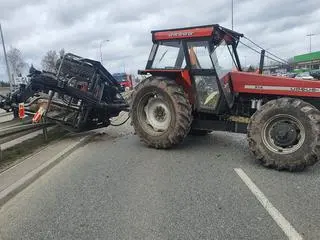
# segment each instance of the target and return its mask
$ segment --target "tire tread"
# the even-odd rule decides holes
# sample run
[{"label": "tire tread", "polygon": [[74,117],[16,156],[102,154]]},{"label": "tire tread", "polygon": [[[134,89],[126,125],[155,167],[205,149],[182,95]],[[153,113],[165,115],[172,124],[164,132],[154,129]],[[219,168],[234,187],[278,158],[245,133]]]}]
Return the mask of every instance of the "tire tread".
[{"label": "tire tread", "polygon": [[[255,158],[261,162],[263,166],[279,170],[300,171],[304,169],[308,166],[315,164],[320,158],[320,112],[315,107],[308,103],[302,100],[293,98],[280,98],[275,100],[272,100],[263,105],[261,109],[256,111],[251,118],[251,120],[248,125],[247,137],[249,145],[249,147]],[[282,108],[288,106],[290,104],[298,109],[302,114],[306,114],[313,126],[315,126],[316,132],[314,133],[318,136],[311,152],[305,153],[304,158],[293,162],[287,162],[283,163],[280,161],[276,161],[273,159],[269,159],[268,156],[265,156],[256,143],[255,138],[254,128],[261,124],[257,121],[257,116],[261,114],[266,110],[272,108]],[[303,110],[307,108],[311,108],[307,112]]]},{"label": "tire tread", "polygon": [[[153,77],[153,76],[146,79],[138,85],[131,96],[132,98],[130,102],[135,105],[135,98],[138,92],[145,88],[149,86],[153,86],[161,88],[175,101],[176,107],[175,106],[176,114],[176,122],[175,127],[172,132],[168,134],[164,137],[158,140],[151,140],[148,138],[144,137],[143,130],[138,125],[138,123],[134,123],[132,119],[131,125],[133,125],[136,132],[139,136],[141,141],[150,147],[161,149],[165,149],[170,148],[182,142],[188,133],[189,131],[192,120],[191,105],[184,92],[181,86],[180,86],[173,80],[169,79],[165,77]],[[130,115],[132,115],[132,107],[131,105]]]}]

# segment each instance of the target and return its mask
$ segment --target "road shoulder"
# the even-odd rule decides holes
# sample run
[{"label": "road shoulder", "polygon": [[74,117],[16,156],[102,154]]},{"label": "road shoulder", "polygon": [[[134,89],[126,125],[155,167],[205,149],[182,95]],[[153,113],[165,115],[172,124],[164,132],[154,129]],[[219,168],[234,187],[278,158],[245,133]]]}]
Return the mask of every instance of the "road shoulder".
[{"label": "road shoulder", "polygon": [[23,161],[16,165],[8,169],[0,174],[0,207],[42,175],[48,171],[62,160],[67,156],[80,147],[87,143],[90,139],[96,135],[95,131],[90,133],[84,134],[63,139],[55,144],[50,145],[39,152],[27,158]]}]

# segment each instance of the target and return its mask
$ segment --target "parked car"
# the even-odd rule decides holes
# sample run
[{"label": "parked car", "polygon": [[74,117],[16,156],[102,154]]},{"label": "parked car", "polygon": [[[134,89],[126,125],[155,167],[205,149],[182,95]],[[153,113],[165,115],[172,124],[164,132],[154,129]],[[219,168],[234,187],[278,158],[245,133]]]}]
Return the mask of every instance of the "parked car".
[{"label": "parked car", "polygon": [[313,80],[315,78],[311,76],[309,72],[302,72],[304,73],[300,73],[295,76],[296,79]]},{"label": "parked car", "polygon": [[315,69],[310,71],[310,75],[317,79],[320,79],[320,69]]},{"label": "parked car", "polygon": [[297,74],[295,73],[288,73],[287,72],[286,77],[292,78],[295,78]]}]

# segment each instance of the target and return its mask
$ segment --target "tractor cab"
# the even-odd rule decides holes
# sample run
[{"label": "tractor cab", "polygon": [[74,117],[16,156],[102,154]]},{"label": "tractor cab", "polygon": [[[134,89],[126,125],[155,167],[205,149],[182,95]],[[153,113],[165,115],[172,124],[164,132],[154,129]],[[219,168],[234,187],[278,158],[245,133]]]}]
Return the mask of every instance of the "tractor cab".
[{"label": "tractor cab", "polygon": [[242,34],[233,31],[222,27],[218,25],[209,25],[196,27],[166,30],[156,31],[152,31],[153,44],[146,67],[145,71],[138,71],[141,73],[149,73],[156,76],[167,76],[175,79],[178,83],[183,85],[185,90],[189,95],[190,100],[194,103],[196,110],[200,112],[212,112],[216,113],[224,111],[232,107],[234,99],[232,91],[230,89],[230,78],[229,73],[232,71],[241,71],[241,67],[236,49],[240,38]]}]

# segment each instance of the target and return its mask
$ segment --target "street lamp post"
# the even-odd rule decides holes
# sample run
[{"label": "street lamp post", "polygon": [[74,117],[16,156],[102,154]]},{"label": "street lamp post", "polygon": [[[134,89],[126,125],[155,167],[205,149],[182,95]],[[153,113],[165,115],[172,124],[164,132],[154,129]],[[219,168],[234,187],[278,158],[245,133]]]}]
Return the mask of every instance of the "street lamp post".
[{"label": "street lamp post", "polygon": [[8,79],[10,86],[10,93],[13,90],[12,81],[13,78],[11,78],[10,70],[7,57],[5,45],[4,40],[1,24],[0,25],[0,26],[1,41],[2,41],[4,55],[7,69]]},{"label": "street lamp post", "polygon": [[309,51],[311,54],[311,40],[312,36],[316,35],[311,33],[306,35],[308,38],[309,36]]},{"label": "street lamp post", "polygon": [[103,63],[102,52],[102,45],[104,42],[108,42],[111,40],[105,39],[107,40],[102,40],[100,43],[100,59],[101,65]]},{"label": "street lamp post", "polygon": [[[312,36],[318,35],[320,34],[315,34],[311,33],[306,35],[308,38],[309,36],[309,51],[311,54],[312,50],[311,46]],[[312,68],[312,59],[310,62],[310,71]]]},{"label": "street lamp post", "polygon": [[312,49],[311,48],[311,42],[312,38],[311,40],[312,36],[319,35],[319,33],[315,34],[311,33],[306,35],[308,38],[309,36],[309,50],[310,54]]},{"label": "street lamp post", "polygon": [[234,4],[233,0],[231,2],[231,12],[232,20],[231,18],[232,31],[234,27],[233,28],[234,24],[233,21],[234,23],[233,16],[234,8],[233,10],[234,6]]}]

